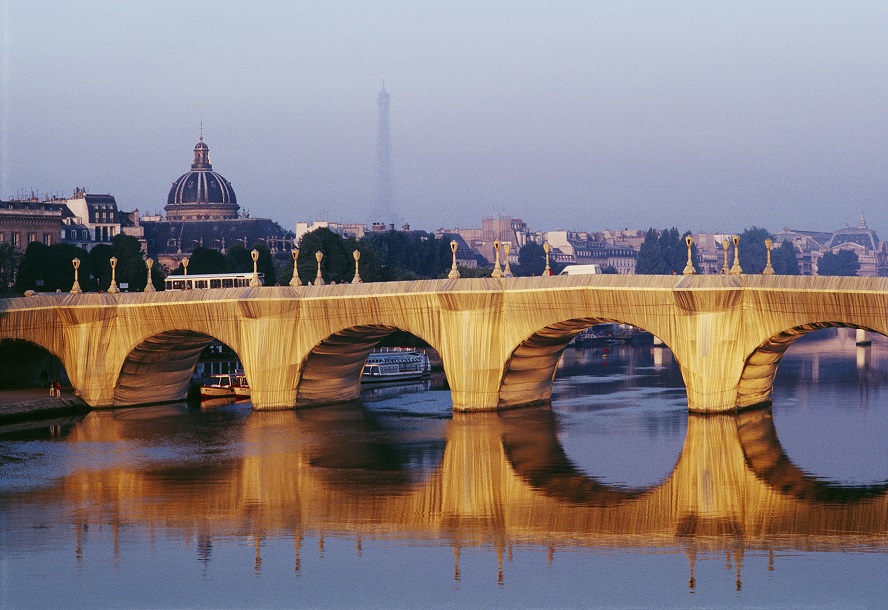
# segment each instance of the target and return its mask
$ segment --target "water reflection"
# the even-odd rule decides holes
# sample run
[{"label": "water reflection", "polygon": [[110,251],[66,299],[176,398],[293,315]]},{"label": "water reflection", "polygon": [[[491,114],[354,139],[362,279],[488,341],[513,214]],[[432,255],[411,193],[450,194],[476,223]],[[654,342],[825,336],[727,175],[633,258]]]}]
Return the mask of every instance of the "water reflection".
[{"label": "water reflection", "polygon": [[[673,469],[661,483],[643,489],[605,484],[574,466],[559,443],[552,410],[546,407],[494,414],[454,414],[453,419],[417,418],[409,425],[356,404],[296,411],[250,412],[246,406],[233,405],[209,412],[170,407],[92,413],[56,429],[64,438],[64,474],[32,464],[40,484],[17,489],[6,481],[0,500],[10,534],[7,543],[24,547],[40,543],[31,522],[68,522],[72,552],[82,560],[90,532],[111,529],[117,554],[121,536],[154,536],[157,531],[195,541],[198,559],[210,562],[215,539],[233,536],[254,540],[255,570],[261,569],[262,539],[292,537],[296,566],[304,537],[334,534],[354,538],[357,549],[367,538],[405,538],[452,546],[457,558],[465,547],[490,546],[502,557],[514,545],[542,545],[552,554],[559,547],[683,548],[692,564],[698,552],[719,550],[738,560],[747,550],[885,548],[888,531],[888,484],[849,487],[822,482],[794,466],[779,443],[770,410],[748,411],[735,416],[689,416],[685,441]],[[9,432],[5,438],[34,438],[34,433]]]}]

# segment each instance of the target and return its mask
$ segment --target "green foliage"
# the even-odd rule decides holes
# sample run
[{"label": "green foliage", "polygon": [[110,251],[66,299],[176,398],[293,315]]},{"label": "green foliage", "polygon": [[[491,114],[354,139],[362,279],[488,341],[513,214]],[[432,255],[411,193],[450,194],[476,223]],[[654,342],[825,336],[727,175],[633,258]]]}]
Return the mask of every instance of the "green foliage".
[{"label": "green foliage", "polygon": [[[225,273],[229,272],[229,263],[227,257],[218,250],[203,247],[199,247],[194,249],[189,258],[188,274],[208,274]],[[250,271],[253,270],[251,265]]]},{"label": "green foliage", "polygon": [[776,275],[799,275],[800,271],[794,247],[790,241],[782,241],[778,248],[773,248],[771,254],[772,266]]},{"label": "green foliage", "polygon": [[[739,262],[744,274],[761,274],[765,268],[767,263],[767,249],[764,241],[769,238],[773,239],[773,236],[765,229],[753,226],[753,227],[746,229],[740,234],[739,249]],[[732,263],[733,259],[733,251],[729,256],[729,267]]]},{"label": "green foliage", "polygon": [[116,270],[116,280],[119,286],[126,283],[128,291],[142,291],[147,283],[147,270],[140,242],[133,236],[122,234],[117,234],[112,241],[113,255],[118,259]]},{"label": "green foliage", "polygon": [[22,293],[27,290],[54,292],[58,290],[66,292],[72,288],[74,280],[74,269],[72,263],[73,258],[80,258],[79,281],[83,291],[93,291],[97,288],[92,276],[92,265],[89,253],[82,249],[66,244],[56,244],[48,246],[38,242],[31,242],[20,260],[15,285],[16,292]]},{"label": "green foliage", "polygon": [[379,281],[389,281],[415,279],[427,279],[446,276],[451,267],[452,255],[450,248],[451,238],[447,235],[438,238],[434,235],[423,232],[386,231],[370,233],[363,238],[360,243],[375,253],[379,267]]},{"label": "green foliage", "polygon": [[[354,238],[345,239],[327,228],[323,227],[303,235],[300,245],[298,267],[300,278],[304,284],[316,282],[318,266],[316,256],[317,251],[322,252],[321,271],[325,283],[337,283],[352,282],[355,274],[354,250],[360,251],[359,272],[363,282],[380,281],[380,271],[376,253],[362,242],[360,245]],[[281,278],[289,282],[291,274]]]},{"label": "green foliage", "polygon": [[[471,268],[460,266],[457,267],[461,278],[475,278],[490,277],[492,271],[492,267],[479,267]],[[443,277],[447,277],[446,273]]]},{"label": "green foliage", "polygon": [[655,229],[650,228],[645,235],[645,239],[640,247],[636,265],[636,274],[643,275],[661,275],[667,273],[666,261],[659,242],[659,237]]},{"label": "green foliage", "polygon": [[[650,228],[645,235],[645,239],[640,248],[636,266],[636,274],[643,275],[653,275],[682,274],[687,264],[687,245],[685,239],[690,233],[679,234],[678,229],[674,227],[663,231],[659,235],[655,229]],[[698,260],[696,245],[692,245],[692,260]]]},{"label": "green foliage", "polygon": [[837,253],[827,252],[818,260],[818,275],[825,276],[856,276],[860,266],[858,254],[850,250],[839,250]]},{"label": "green foliage", "polygon": [[227,262],[227,269],[223,272],[240,273],[252,272],[253,268],[253,264],[250,252],[241,242],[236,242],[228,248],[225,255]]},{"label": "green foliage", "polygon": [[22,257],[10,243],[0,243],[0,292],[7,292],[13,290],[15,286],[15,278]]},{"label": "green foliage", "polygon": [[540,276],[544,274],[546,264],[544,247],[532,241],[528,241],[519,251],[517,269],[512,269],[515,276]]}]

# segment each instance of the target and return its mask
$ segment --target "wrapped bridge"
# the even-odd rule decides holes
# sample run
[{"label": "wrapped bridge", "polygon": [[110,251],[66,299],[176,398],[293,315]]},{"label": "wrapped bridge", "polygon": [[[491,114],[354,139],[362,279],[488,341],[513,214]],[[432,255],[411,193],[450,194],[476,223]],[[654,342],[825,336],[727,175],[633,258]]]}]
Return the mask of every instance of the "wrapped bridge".
[{"label": "wrapped bridge", "polygon": [[250,382],[254,409],[285,409],[357,399],[362,362],[380,339],[399,329],[427,341],[441,356],[456,411],[494,410],[548,401],[556,366],[564,348],[582,330],[605,320],[631,324],[655,334],[671,349],[685,381],[691,412],[725,412],[769,401],[779,360],[788,346],[802,334],[824,327],[854,327],[888,335],[888,278],[842,278],[786,276],[642,276],[588,275],[522,278],[487,278],[301,287],[269,287],[112,294],[48,294],[0,300],[0,339],[21,339],[42,346],[60,359],[76,391],[93,407],[113,407],[183,399],[199,353],[214,337],[237,351]]}]

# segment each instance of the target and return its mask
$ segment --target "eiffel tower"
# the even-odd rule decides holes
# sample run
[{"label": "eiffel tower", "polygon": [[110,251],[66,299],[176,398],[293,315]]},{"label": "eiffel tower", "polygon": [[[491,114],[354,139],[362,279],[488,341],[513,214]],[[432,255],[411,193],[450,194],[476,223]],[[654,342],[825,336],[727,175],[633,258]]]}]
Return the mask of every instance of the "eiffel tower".
[{"label": "eiffel tower", "polygon": [[371,223],[381,222],[387,226],[391,224],[398,226],[399,219],[395,209],[394,181],[391,154],[391,144],[389,114],[390,97],[383,83],[383,87],[377,97],[378,111],[377,146],[377,176],[375,198],[375,206],[372,213]]}]

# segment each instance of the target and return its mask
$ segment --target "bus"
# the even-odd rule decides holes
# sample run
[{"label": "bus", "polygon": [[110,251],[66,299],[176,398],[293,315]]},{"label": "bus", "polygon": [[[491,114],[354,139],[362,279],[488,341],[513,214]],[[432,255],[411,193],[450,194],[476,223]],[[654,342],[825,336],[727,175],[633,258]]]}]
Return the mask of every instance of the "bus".
[{"label": "bus", "polygon": [[[248,287],[253,277],[253,272],[240,273],[205,274],[187,275],[170,275],[165,278],[165,290],[181,290],[202,289],[221,288]],[[258,276],[261,285],[264,285],[264,274],[260,272]]]}]

